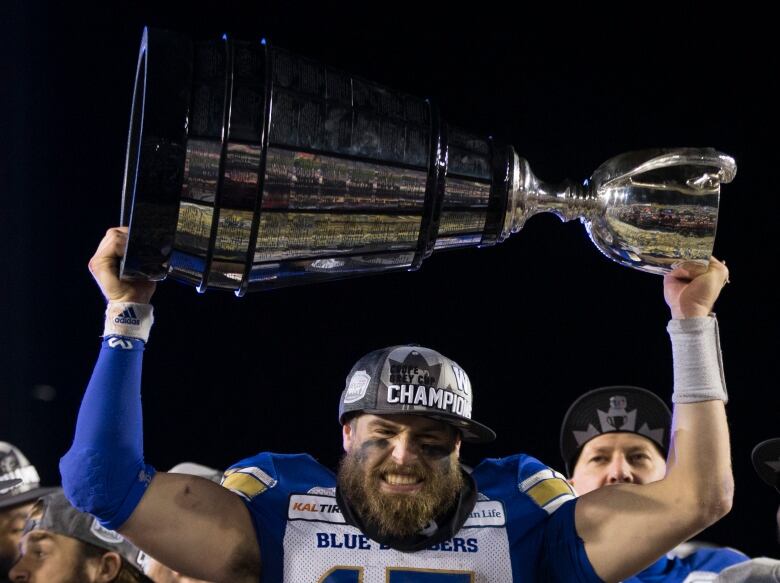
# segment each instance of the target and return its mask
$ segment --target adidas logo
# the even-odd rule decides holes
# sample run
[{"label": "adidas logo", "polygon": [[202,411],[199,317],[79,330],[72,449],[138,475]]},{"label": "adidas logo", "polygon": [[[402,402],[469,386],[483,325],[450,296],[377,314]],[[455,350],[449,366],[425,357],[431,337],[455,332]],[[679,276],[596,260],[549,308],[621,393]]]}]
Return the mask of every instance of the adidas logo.
[{"label": "adidas logo", "polygon": [[120,324],[127,324],[136,326],[140,325],[140,320],[137,316],[135,312],[133,307],[129,307],[120,314],[114,318],[114,322]]}]

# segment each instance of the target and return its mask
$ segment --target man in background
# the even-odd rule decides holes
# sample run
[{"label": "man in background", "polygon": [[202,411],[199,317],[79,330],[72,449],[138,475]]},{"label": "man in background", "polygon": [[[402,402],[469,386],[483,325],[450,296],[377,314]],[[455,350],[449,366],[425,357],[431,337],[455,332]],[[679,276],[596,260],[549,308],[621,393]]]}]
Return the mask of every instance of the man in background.
[{"label": "man in background", "polygon": [[72,507],[60,491],[41,498],[34,503],[25,525],[20,547],[20,557],[10,571],[10,580],[15,583],[154,583],[142,572],[146,555],[116,532],[102,527],[95,518]]},{"label": "man in background", "polygon": [[0,583],[8,582],[9,570],[17,558],[19,544],[21,539],[26,517],[36,499],[57,489],[54,488],[42,488],[37,470],[27,459],[18,448],[8,442],[0,442]]},{"label": "man in background", "polygon": [[[580,496],[606,486],[621,484],[645,484],[662,480],[666,473],[672,421],[671,411],[661,399],[649,390],[631,386],[606,386],[591,391],[581,396],[571,405],[564,418],[560,435],[561,452],[570,482]],[[748,560],[747,556],[735,550],[697,542],[685,542],[653,564],[623,583],[644,583],[655,581],[692,583],[712,580],[725,568]]]}]

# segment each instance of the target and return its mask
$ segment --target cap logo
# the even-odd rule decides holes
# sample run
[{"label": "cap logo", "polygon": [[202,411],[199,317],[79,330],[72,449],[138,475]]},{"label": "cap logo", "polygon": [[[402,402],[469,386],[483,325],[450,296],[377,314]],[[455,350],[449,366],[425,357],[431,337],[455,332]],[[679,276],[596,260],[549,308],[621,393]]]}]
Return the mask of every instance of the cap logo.
[{"label": "cap logo", "polygon": [[344,396],[343,402],[346,404],[358,401],[364,398],[371,378],[364,369],[361,371],[357,371],[353,374]]},{"label": "cap logo", "polygon": [[468,377],[465,372],[460,368],[454,365],[453,364],[452,369],[455,376],[458,387],[461,392],[462,393],[467,396],[471,394],[471,390],[470,381]]},{"label": "cap logo", "polygon": [[139,550],[139,552],[136,558],[136,562],[141,569],[145,571],[149,566],[150,556],[146,554],[143,550]]},{"label": "cap logo", "polygon": [[0,475],[0,481],[4,481],[9,480],[18,482],[14,485],[12,487],[17,489],[18,493],[25,491],[28,491],[38,486],[40,479],[36,469],[31,465],[27,465],[22,467],[17,467]]},{"label": "cap logo", "polygon": [[[467,375],[459,368],[448,363],[449,369],[444,368],[444,363],[430,364],[419,350],[410,350],[402,360],[389,358],[389,375],[386,384],[386,403],[400,406],[405,409],[415,408],[436,409],[446,412],[450,412],[463,417],[471,418],[470,384]],[[447,371],[452,369],[452,376]]]},{"label": "cap logo", "polygon": [[105,528],[99,523],[97,519],[93,519],[92,523],[90,527],[90,532],[98,539],[110,544],[119,544],[125,541],[123,537],[115,531]]},{"label": "cap logo", "polygon": [[0,495],[5,494],[13,489],[17,486],[22,483],[22,480],[18,478],[12,479],[0,479]]},{"label": "cap logo", "polygon": [[627,431],[631,432],[635,431],[637,410],[636,409],[630,412],[626,410],[627,404],[627,400],[625,396],[611,396],[609,400],[610,406],[606,413],[597,409],[602,432],[613,431]]},{"label": "cap logo", "polygon": [[600,430],[590,423],[585,431],[572,430],[578,447],[600,434],[614,431],[631,432],[640,434],[660,444],[663,444],[664,428],[651,429],[645,421],[639,429],[636,429],[638,409],[627,411],[628,404],[627,397],[620,395],[616,395],[609,398],[609,407],[606,412],[599,409],[595,410],[599,419]]},{"label": "cap logo", "polygon": [[8,450],[0,452],[0,474],[5,475],[9,475],[16,470],[18,470],[22,465],[15,451],[9,448]]},{"label": "cap logo", "polygon": [[778,458],[778,461],[773,461],[775,462],[769,461],[765,462],[767,466],[771,468],[774,472],[780,472],[780,458]]},{"label": "cap logo", "polygon": [[409,385],[388,385],[386,401],[391,404],[397,404],[439,409],[443,411],[448,411],[467,418],[471,417],[470,403],[463,397],[449,390],[433,387]]},{"label": "cap logo", "polygon": [[389,358],[389,384],[407,384],[435,386],[439,379],[441,368],[441,364],[431,365],[428,363],[420,352],[413,350],[408,353],[403,361],[397,361]]}]

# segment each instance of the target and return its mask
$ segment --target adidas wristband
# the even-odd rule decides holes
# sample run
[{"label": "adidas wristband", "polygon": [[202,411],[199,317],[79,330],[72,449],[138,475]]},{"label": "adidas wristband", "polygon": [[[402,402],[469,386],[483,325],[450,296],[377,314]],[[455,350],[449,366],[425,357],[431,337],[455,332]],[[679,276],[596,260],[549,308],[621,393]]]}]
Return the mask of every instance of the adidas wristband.
[{"label": "adidas wristband", "polygon": [[721,400],[725,403],[728,399],[723,369],[720,345],[718,323],[714,316],[692,318],[670,321],[667,327],[672,343],[674,367],[674,388],[672,399],[674,403],[693,403],[714,400]]},{"label": "adidas wristband", "polygon": [[138,339],[147,342],[152,325],[154,321],[152,305],[130,302],[109,302],[106,309],[103,337],[114,336],[119,336]]}]

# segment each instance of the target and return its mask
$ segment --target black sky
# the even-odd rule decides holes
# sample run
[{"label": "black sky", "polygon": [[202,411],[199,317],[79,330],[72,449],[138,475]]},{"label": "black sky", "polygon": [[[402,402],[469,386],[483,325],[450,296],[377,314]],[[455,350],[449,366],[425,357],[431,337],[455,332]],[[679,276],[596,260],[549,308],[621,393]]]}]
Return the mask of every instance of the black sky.
[{"label": "black sky", "polygon": [[[447,121],[513,145],[543,180],[584,179],[605,160],[624,151],[660,146],[712,146],[735,157],[740,168],[734,183],[723,188],[716,255],[727,260],[733,278],[718,305],[730,398],[729,407],[737,488],[734,511],[702,537],[756,555],[778,555],[774,519],[779,497],[756,478],[748,457],[755,443],[780,434],[780,398],[773,374],[778,321],[775,291],[777,130],[777,48],[769,17],[740,6],[717,12],[712,3],[636,4],[615,11],[555,4],[473,4],[469,7],[413,5],[220,2],[12,3],[5,5],[3,158],[3,379],[0,438],[20,445],[50,483],[58,480],[57,458],[68,448],[78,404],[100,344],[102,300],[85,267],[104,230],[118,221],[125,144],[138,46],[143,25],[159,26],[213,39],[226,31],[268,38],[272,43],[395,88],[438,101]],[[184,459],[222,467],[257,451],[307,452],[333,466],[341,453],[336,402],[346,374],[359,355],[381,346],[410,341],[432,346],[456,359],[469,373],[476,393],[475,417],[498,431],[496,444],[465,450],[466,461],[524,451],[559,469],[558,429],[569,403],[583,391],[606,384],[636,384],[670,396],[671,364],[660,278],[613,265],[591,245],[582,226],[547,215],[533,218],[519,234],[497,247],[433,255],[418,271],[256,294],[238,300],[231,294],[200,294],[172,281],[160,286],[154,300],[158,316],[145,360],[144,396],[147,460],[163,470]]]}]

